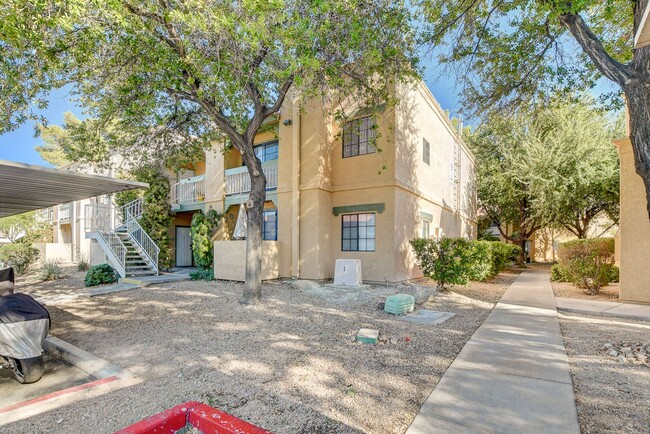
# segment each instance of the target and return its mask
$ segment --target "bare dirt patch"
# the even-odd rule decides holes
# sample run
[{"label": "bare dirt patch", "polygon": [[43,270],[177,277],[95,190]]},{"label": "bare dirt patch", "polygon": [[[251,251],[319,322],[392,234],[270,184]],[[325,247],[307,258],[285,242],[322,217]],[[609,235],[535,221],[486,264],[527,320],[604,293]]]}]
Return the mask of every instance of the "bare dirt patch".
[{"label": "bare dirt patch", "polygon": [[[50,308],[53,318],[52,334],[129,370],[146,381],[140,384],[19,422],[8,427],[10,432],[111,432],[184,401],[200,400],[277,433],[398,433],[406,430],[423,402],[469,338],[489,314],[494,304],[478,297],[497,299],[517,275],[509,272],[505,277],[436,295],[423,307],[457,314],[443,324],[432,326],[411,323],[376,308],[394,289],[378,286],[369,290],[291,289],[290,285],[277,282],[264,285],[264,301],[259,307],[241,307],[238,303],[242,289],[242,284],[218,282],[181,282],[85,299]],[[383,340],[378,346],[354,342],[355,333],[362,327],[379,329]]]},{"label": "bare dirt patch", "polygon": [[507,288],[521,273],[523,269],[511,268],[489,279],[485,282],[471,282],[467,287],[458,286],[451,289],[455,293],[474,299],[495,304],[500,300],[504,292],[503,288]]},{"label": "bare dirt patch", "polygon": [[569,359],[576,397],[580,424],[582,433],[622,432],[647,432],[650,425],[650,369],[648,365],[619,360],[609,355],[606,344],[616,344],[622,342],[644,343],[650,346],[650,322],[587,317],[575,315],[559,314],[560,324]]}]

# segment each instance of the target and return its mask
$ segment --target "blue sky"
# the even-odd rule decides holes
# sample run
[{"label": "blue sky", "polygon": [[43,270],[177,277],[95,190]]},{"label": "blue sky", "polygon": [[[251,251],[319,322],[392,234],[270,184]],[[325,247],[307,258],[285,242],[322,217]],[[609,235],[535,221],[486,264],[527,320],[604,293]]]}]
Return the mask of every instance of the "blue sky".
[{"label": "blue sky", "polygon": [[[8,160],[31,164],[35,164],[47,166],[51,166],[50,164],[41,159],[39,154],[35,151],[34,147],[43,144],[39,137],[34,137],[35,133],[35,122],[31,121],[22,125],[18,129],[8,133],[0,135],[0,160]],[[69,93],[69,89],[61,89],[51,93],[50,98],[50,103],[47,109],[38,111],[38,113],[46,117],[51,124],[60,125],[63,123],[63,113],[67,111],[75,113],[78,117],[82,117],[82,109],[76,106],[71,100]]]}]

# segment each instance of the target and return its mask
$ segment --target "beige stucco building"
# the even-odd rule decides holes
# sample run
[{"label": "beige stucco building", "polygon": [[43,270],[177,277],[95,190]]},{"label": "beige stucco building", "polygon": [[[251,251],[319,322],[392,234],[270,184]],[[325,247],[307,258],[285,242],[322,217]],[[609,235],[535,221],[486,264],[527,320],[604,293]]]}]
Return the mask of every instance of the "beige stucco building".
[{"label": "beige stucco building", "polygon": [[614,141],[618,149],[620,157],[620,228],[616,245],[617,252],[616,254],[620,269],[620,299],[624,301],[650,304],[650,268],[649,264],[650,252],[650,220],[647,214],[645,189],[642,178],[636,173],[632,145],[628,136]]},{"label": "beige stucco building", "polygon": [[[476,197],[475,160],[423,82],[397,86],[398,104],[371,116],[361,108],[351,108],[348,122],[342,123],[329,116],[321,101],[310,103],[301,111],[296,101],[288,99],[275,119],[266,125],[256,140],[256,153],[262,161],[267,180],[267,197],[264,230],[265,247],[264,278],[297,277],[308,279],[332,279],[336,259],[361,259],[364,281],[393,282],[421,277],[408,241],[421,236],[443,235],[474,238],[476,234]],[[189,223],[194,212],[211,208],[224,213],[225,219],[215,239],[215,277],[242,281],[245,259],[243,241],[230,241],[241,205],[247,201],[250,180],[240,155],[234,150],[224,153],[220,146],[206,153],[206,159],[178,176],[178,182],[172,186],[172,206],[176,213],[172,234],[177,265],[191,265]]]}]

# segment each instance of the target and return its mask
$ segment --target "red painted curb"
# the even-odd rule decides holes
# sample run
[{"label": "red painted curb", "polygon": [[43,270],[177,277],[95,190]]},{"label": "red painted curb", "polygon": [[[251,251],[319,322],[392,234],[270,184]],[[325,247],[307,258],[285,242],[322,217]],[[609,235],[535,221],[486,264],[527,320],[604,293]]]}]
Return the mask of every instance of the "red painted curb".
[{"label": "red painted curb", "polygon": [[0,414],[4,413],[36,403],[44,401],[67,394],[87,389],[111,382],[117,380],[118,376],[112,376],[106,378],[87,383],[48,394],[26,401],[8,406],[0,409]]},{"label": "red painted curb", "polygon": [[183,428],[188,424],[198,429],[204,434],[272,434],[271,432],[257,427],[236,417],[204,404],[195,401],[191,401],[179,405],[145,419],[116,432],[115,434],[172,434]]},{"label": "red painted curb", "polygon": [[188,417],[188,422],[193,426],[197,428],[204,434],[272,434],[271,432],[255,426],[245,421],[239,419],[229,414],[216,409],[205,404],[200,404],[190,410]]},{"label": "red painted curb", "polygon": [[199,402],[191,401],[176,406],[172,408],[147,418],[116,432],[115,434],[143,434],[166,433],[173,433],[185,427],[187,422],[187,412],[193,407],[200,404]]}]

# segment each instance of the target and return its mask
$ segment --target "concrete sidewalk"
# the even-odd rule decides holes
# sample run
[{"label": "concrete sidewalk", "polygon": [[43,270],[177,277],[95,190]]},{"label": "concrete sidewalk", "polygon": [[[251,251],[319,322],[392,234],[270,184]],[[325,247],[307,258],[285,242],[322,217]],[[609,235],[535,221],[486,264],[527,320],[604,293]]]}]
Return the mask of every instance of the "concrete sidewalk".
[{"label": "concrete sidewalk", "polygon": [[554,295],[546,271],[524,271],[510,287],[482,325],[470,339],[424,404],[408,430],[407,434],[440,433],[483,433],[487,432],[508,433],[534,432],[539,433],[580,433],[573,389],[567,357],[559,327]]},{"label": "concrete sidewalk", "polygon": [[561,311],[583,314],[593,315],[605,317],[614,317],[639,320],[650,321],[650,305],[645,305],[626,303],[611,302],[592,300],[561,298],[556,298],[557,309]]}]

